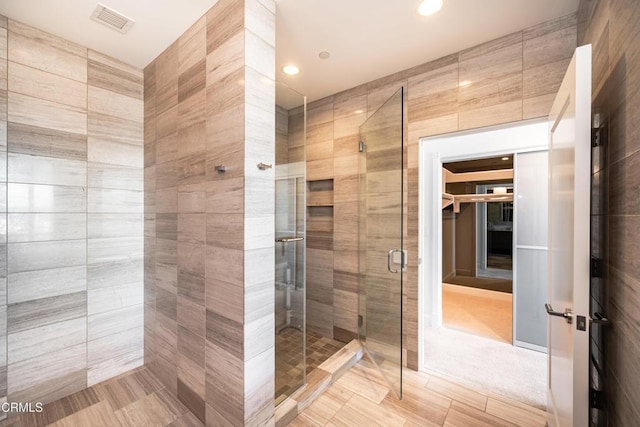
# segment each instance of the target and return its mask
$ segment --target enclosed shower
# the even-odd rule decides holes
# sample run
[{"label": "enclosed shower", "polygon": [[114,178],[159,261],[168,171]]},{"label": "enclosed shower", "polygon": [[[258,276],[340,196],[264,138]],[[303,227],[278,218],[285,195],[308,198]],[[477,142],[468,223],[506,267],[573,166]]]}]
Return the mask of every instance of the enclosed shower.
[{"label": "enclosed shower", "polygon": [[276,364],[275,371],[275,399],[277,404],[304,384],[306,375],[305,348],[306,337],[305,330],[305,227],[306,223],[305,136],[305,116],[306,112],[305,97],[281,83],[276,83],[276,147],[275,184],[275,327]]}]

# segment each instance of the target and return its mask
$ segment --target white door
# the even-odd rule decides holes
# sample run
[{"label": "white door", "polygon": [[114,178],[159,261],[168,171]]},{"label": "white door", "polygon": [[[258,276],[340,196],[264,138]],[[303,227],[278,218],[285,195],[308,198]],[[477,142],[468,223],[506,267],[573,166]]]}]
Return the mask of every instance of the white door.
[{"label": "white door", "polygon": [[589,340],[590,220],[590,156],[591,76],[591,45],[577,48],[549,114],[550,138],[549,161],[549,303],[546,308],[548,312],[548,426],[587,426],[589,418],[588,344]]}]

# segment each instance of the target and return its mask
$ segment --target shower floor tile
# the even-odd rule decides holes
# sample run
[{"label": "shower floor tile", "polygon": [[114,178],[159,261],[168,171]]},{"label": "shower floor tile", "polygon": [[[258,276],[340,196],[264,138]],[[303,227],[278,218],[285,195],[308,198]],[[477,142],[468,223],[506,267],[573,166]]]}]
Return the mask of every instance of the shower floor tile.
[{"label": "shower floor tile", "polygon": [[[276,370],[275,374],[276,388],[276,404],[283,398],[287,396],[302,383],[303,364],[301,356],[302,350],[302,332],[293,328],[288,328],[276,335]],[[311,331],[307,331],[307,356],[306,360],[307,364],[306,369],[307,374],[315,369],[344,346],[344,343],[325,337]]]}]

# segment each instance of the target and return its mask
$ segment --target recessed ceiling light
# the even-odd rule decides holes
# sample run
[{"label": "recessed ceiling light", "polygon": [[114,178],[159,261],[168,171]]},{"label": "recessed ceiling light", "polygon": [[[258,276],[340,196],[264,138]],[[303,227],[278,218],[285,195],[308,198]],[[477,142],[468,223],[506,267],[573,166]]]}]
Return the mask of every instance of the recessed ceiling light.
[{"label": "recessed ceiling light", "polygon": [[323,59],[328,59],[330,57],[330,53],[326,51],[323,51],[318,54],[319,58],[325,60]]},{"label": "recessed ceiling light", "polygon": [[441,9],[443,4],[443,0],[423,0],[420,5],[418,9],[418,13],[423,16],[429,16],[434,14]]},{"label": "recessed ceiling light", "polygon": [[295,75],[299,74],[300,70],[297,66],[293,65],[287,65],[282,68],[282,70],[283,72],[288,75]]},{"label": "recessed ceiling light", "polygon": [[500,160],[507,161],[509,160],[509,157],[502,157],[502,159]]},{"label": "recessed ceiling light", "polygon": [[459,83],[459,87],[466,87],[471,85],[472,83],[472,82],[468,80],[465,80]]},{"label": "recessed ceiling light", "polygon": [[364,110],[360,109],[356,110],[355,109],[355,114],[360,114],[364,113]]}]

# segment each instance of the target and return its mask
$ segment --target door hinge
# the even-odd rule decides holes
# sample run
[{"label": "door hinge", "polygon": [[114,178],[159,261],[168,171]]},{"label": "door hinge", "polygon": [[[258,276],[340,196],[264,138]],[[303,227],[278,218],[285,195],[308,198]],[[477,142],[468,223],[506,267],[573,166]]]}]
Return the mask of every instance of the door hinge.
[{"label": "door hinge", "polygon": [[363,325],[363,317],[362,315],[358,315],[358,327],[362,327]]},{"label": "door hinge", "polygon": [[364,152],[365,150],[365,146],[364,141],[360,140],[359,143],[359,152]]},{"label": "door hinge", "polygon": [[594,278],[599,278],[603,277],[603,263],[601,259],[595,257],[591,257],[591,277]]},{"label": "door hinge", "polygon": [[606,126],[602,126],[598,128],[591,128],[591,144],[592,148],[599,147],[606,145]]},{"label": "door hinge", "polygon": [[605,403],[605,396],[603,391],[594,389],[590,389],[590,404],[591,408],[598,409],[604,409]]}]

